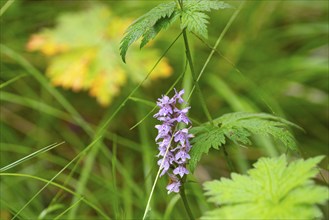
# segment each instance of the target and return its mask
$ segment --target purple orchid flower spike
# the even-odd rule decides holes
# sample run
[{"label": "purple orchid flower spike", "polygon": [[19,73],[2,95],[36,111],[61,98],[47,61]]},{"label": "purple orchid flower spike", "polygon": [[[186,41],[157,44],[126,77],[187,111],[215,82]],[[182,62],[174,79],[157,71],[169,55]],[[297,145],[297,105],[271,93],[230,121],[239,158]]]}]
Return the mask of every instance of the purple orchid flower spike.
[{"label": "purple orchid flower spike", "polygon": [[186,169],[187,163],[190,158],[189,152],[192,146],[188,140],[194,136],[188,132],[190,127],[177,130],[179,124],[188,125],[192,123],[187,116],[190,107],[179,109],[176,105],[184,103],[182,96],[184,94],[184,90],[178,91],[174,89],[175,93],[172,99],[165,95],[158,99],[157,104],[160,108],[158,112],[154,115],[162,124],[154,126],[158,130],[158,134],[155,140],[157,141],[159,152],[158,157],[162,157],[158,161],[158,165],[160,166],[161,172],[160,177],[167,173],[169,175],[170,181],[166,188],[168,190],[168,194],[172,192],[179,193],[182,178],[190,172]]}]

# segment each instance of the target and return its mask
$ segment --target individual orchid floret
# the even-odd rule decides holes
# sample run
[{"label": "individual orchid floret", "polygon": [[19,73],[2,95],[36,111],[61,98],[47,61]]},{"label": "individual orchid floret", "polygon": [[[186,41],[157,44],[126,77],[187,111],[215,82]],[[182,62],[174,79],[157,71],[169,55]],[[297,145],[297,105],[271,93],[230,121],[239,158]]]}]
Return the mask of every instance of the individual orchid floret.
[{"label": "individual orchid floret", "polygon": [[186,168],[185,166],[180,165],[174,169],[173,172],[175,175],[180,175],[181,179],[185,174],[189,174],[189,172]]},{"label": "individual orchid floret", "polygon": [[187,114],[188,111],[190,107],[188,107],[181,110],[177,109],[174,109],[175,115],[175,120],[178,122],[182,122],[186,124],[186,125],[190,123],[191,123],[186,114]]},{"label": "individual orchid floret", "polygon": [[[160,157],[158,163],[161,171],[160,175],[169,174],[170,182],[166,187],[169,193],[173,192],[178,193],[181,185],[181,179],[190,172],[186,168],[188,161],[190,158],[189,152],[192,146],[190,144],[189,139],[193,137],[193,135],[188,133],[190,128],[183,128],[186,126],[192,124],[187,115],[190,107],[186,107],[181,109],[176,105],[185,103],[182,97],[184,90],[178,92],[174,88],[175,94],[171,99],[165,95],[158,99],[157,106],[160,107],[159,111],[153,116],[161,122],[161,124],[154,127],[159,131],[156,139],[159,151],[158,157]],[[184,127],[181,129],[177,128]]]},{"label": "individual orchid floret", "polygon": [[187,150],[183,150],[183,149],[179,151],[175,156],[175,160],[179,163],[186,163],[189,158],[190,160],[190,155],[185,151]]},{"label": "individual orchid floret", "polygon": [[182,97],[180,97],[184,94],[184,90],[181,90],[181,91],[177,93],[177,91],[178,90],[174,89],[175,93],[174,97],[172,98],[176,100],[181,104],[185,102],[184,101]]},{"label": "individual orchid floret", "polygon": [[168,173],[168,175],[170,179],[170,181],[166,188],[168,190],[168,194],[172,192],[178,193],[181,185],[181,183],[178,177],[172,174]]},{"label": "individual orchid floret", "polygon": [[182,184],[178,181],[179,182],[173,182],[168,185],[167,185],[166,189],[168,190],[168,194],[172,192],[178,193],[181,185]]}]

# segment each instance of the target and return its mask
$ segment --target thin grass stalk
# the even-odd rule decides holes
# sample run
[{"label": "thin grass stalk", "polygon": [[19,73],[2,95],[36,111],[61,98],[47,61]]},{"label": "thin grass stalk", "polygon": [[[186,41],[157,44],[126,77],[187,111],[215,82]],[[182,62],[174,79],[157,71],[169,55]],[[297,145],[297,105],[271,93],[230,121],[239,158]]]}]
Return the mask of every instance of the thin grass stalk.
[{"label": "thin grass stalk", "polygon": [[5,82],[0,84],[0,89],[1,89],[20,79],[29,75],[25,74],[22,74],[20,75],[19,75]]},{"label": "thin grass stalk", "polygon": [[[119,112],[136,92],[148,78],[156,67],[181,35],[183,33],[180,33],[169,46],[157,61],[149,72],[145,77],[130,93],[123,101],[120,105],[108,119],[105,119],[105,122],[98,127],[95,137],[99,137],[102,139],[110,123]],[[88,155],[85,165],[82,169],[82,174],[78,182],[77,191],[79,194],[83,192],[88,179],[88,176],[90,172],[96,156],[101,145],[97,144]],[[70,210],[69,217],[71,218],[75,218],[75,215],[79,206],[80,205],[77,205]],[[75,197],[72,202],[73,203],[77,202],[76,201]]]},{"label": "thin grass stalk", "polygon": [[[158,169],[158,171],[155,179],[149,196],[148,199],[146,207],[144,211],[143,218],[142,218],[143,220],[145,219],[147,214],[149,210],[150,204],[154,191],[156,184],[160,175],[161,169],[163,166],[167,155],[169,151],[169,149],[171,145],[172,139],[173,141],[173,136],[172,136],[166,149],[166,151],[164,155],[161,163]],[[177,126],[177,124],[175,128],[174,130],[176,130]]]},{"label": "thin grass stalk", "polygon": [[[112,175],[112,183],[113,189],[117,191],[117,180],[116,175],[117,165],[116,167],[117,161],[117,135],[113,135],[113,145],[111,161],[112,171],[111,169]],[[116,219],[119,212],[119,203],[117,199],[116,199],[117,197],[116,196],[114,201],[112,201]]]},{"label": "thin grass stalk", "polygon": [[[149,173],[150,173],[151,169],[150,165],[152,164],[151,161],[152,155],[150,154],[151,152],[149,148],[150,146],[148,135],[148,128],[146,124],[145,123],[140,125],[139,127],[139,131],[141,143],[142,153],[143,168],[144,174],[145,184],[145,188],[147,192],[151,190],[152,185],[152,175],[150,175],[151,178],[147,178]],[[139,118],[140,117],[144,114],[145,110],[144,111],[144,106],[139,106],[137,117]]]},{"label": "thin grass stalk", "polygon": [[37,156],[42,153],[44,153],[57,147],[61,145],[66,142],[63,142],[59,143],[55,143],[38,150],[10,164],[5,166],[0,169],[0,172],[3,172],[16,166],[28,160]]},{"label": "thin grass stalk", "polygon": [[[68,188],[60,184],[53,181],[49,180],[39,177],[27,174],[17,173],[0,173],[0,176],[6,176],[23,177],[38,180],[42,182],[44,182],[48,184],[59,188],[64,191],[80,198],[85,204],[89,206],[102,216],[105,219],[110,219],[101,209],[91,202],[85,198],[75,193],[75,192]],[[1,202],[3,202],[2,200]],[[13,217],[12,219],[14,219]]]},{"label": "thin grass stalk", "polygon": [[78,112],[64,96],[53,87],[51,85],[50,86],[48,81],[43,74],[39,71],[30,63],[23,57],[11,49],[6,46],[2,44],[0,44],[0,48],[1,52],[14,60],[19,64],[38,81],[56,100],[70,113],[73,118],[84,130],[88,135],[92,137],[94,133],[94,131]]},{"label": "thin grass stalk", "polygon": [[71,209],[79,203],[80,203],[83,198],[82,196],[79,200],[78,200],[73,204],[66,209],[61,213],[54,218],[54,220],[56,220],[60,218]]},{"label": "thin grass stalk", "polygon": [[186,27],[183,31],[184,45],[185,45],[186,55],[189,65],[191,73],[193,78],[194,84],[196,86],[200,102],[200,103],[207,118],[210,123],[213,124],[213,120],[210,114],[204,98],[198,83],[197,80],[193,62],[190,49],[188,40],[187,36]]},{"label": "thin grass stalk", "polygon": [[[209,55],[200,72],[196,80],[196,82],[199,82],[200,79],[209,63],[216,50],[216,49],[226,33],[240,12],[242,8],[245,3],[245,1],[243,1],[240,5],[239,7],[234,13],[231,17],[227,24],[226,25],[224,29],[220,34],[212,50]],[[188,100],[191,98],[192,94],[194,91],[197,84],[195,85],[194,85],[190,94],[189,95]]]},{"label": "thin grass stalk", "polygon": [[[81,152],[75,157],[65,166],[51,179],[27,202],[15,215],[12,219],[13,220],[18,217],[18,216],[35,198],[51,183],[67,168],[74,162],[77,160],[86,153],[89,149],[93,147],[94,144],[98,142],[100,138],[97,138],[91,143]],[[106,215],[107,219],[110,219],[107,217]]]},{"label": "thin grass stalk", "polygon": [[129,99],[131,99],[137,90],[141,87],[151,74],[156,67],[176,42],[182,34],[183,33],[180,33],[169,46],[164,52],[154,65],[149,72],[145,77],[130,93],[124,100],[121,104],[116,110],[113,114],[104,124],[100,129],[100,131],[102,131],[106,129],[108,124],[113,120],[114,116],[116,116],[119,111],[123,108]]},{"label": "thin grass stalk", "polygon": [[[165,94],[168,95],[175,87],[178,83],[185,75],[187,68],[187,63],[186,61],[184,68],[184,69],[180,75],[179,75],[175,81],[166,92]],[[153,105],[152,111],[151,109],[143,118],[130,128],[130,130],[134,129],[135,128],[142,123],[145,119],[151,115],[153,111],[158,107],[156,106],[158,105],[154,104]]]},{"label": "thin grass stalk", "polygon": [[16,0],[9,0],[1,7],[0,12],[0,17],[3,15],[14,2]]}]

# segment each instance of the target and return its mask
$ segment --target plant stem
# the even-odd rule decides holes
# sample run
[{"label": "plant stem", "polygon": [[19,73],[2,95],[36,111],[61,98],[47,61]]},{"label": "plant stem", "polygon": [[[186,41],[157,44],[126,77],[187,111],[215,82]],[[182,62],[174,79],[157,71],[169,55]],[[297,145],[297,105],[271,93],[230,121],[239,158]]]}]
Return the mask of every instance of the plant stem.
[{"label": "plant stem", "polygon": [[185,46],[186,52],[186,56],[189,64],[190,70],[192,74],[193,80],[197,90],[199,97],[201,105],[206,116],[208,120],[212,125],[213,123],[213,121],[211,116],[207,107],[203,96],[201,90],[197,81],[195,72],[192,58],[188,41],[186,30],[186,27],[183,31],[184,44]]},{"label": "plant stem", "polygon": [[[167,147],[166,146],[166,151],[164,155],[161,163],[158,169],[158,171],[153,184],[150,194],[148,198],[147,204],[145,209],[144,212],[142,220],[144,220],[146,217],[147,213],[148,213],[151,201],[154,191],[156,184],[160,175],[161,170],[164,165],[165,159],[166,158],[173,139],[173,136],[172,136]],[[177,126],[176,124],[176,128],[175,126],[174,131],[176,130]]]},{"label": "plant stem", "polygon": [[190,220],[194,220],[195,219],[189,206],[185,192],[185,187],[184,185],[185,181],[185,177],[182,182],[182,185],[180,191],[180,195],[182,199],[186,210]]},{"label": "plant stem", "polygon": [[229,157],[228,153],[225,146],[223,145],[222,147],[226,161],[230,171],[231,172],[235,171],[233,164],[230,158]]},{"label": "plant stem", "polygon": [[2,16],[5,12],[12,4],[12,2],[13,4],[15,0],[9,0],[1,7],[0,12],[0,16]]},{"label": "plant stem", "polygon": [[[216,49],[226,33],[240,12],[245,3],[245,1],[243,1],[240,5],[239,7],[231,17],[227,24],[226,25],[224,29],[221,33],[211,51],[199,74],[196,81],[197,82],[199,81],[205,70],[210,61],[210,60],[215,52]],[[195,89],[195,87],[194,85],[191,92],[189,95],[188,100],[189,100],[191,96]]]},{"label": "plant stem", "polygon": [[[200,87],[199,87],[196,75],[192,58],[188,41],[187,35],[186,28],[184,28],[182,34],[183,32],[184,46],[185,44],[186,55],[189,65],[192,77],[193,77],[194,84],[193,88],[196,87],[199,97],[201,105],[206,116],[208,120],[212,125],[213,123],[213,121],[205,102],[203,95],[202,95]],[[183,4],[183,0],[178,0],[178,3],[181,9],[182,11],[184,7]],[[191,90],[191,92],[190,95],[192,92]]]}]

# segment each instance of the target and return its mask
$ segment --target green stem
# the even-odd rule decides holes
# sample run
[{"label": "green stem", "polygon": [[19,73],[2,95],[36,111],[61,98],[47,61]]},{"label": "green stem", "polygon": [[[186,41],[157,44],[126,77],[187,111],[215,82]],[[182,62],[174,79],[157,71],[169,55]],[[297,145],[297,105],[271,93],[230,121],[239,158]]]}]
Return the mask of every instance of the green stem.
[{"label": "green stem", "polygon": [[[145,209],[144,212],[142,220],[144,220],[145,219],[148,212],[150,208],[150,204],[154,191],[156,184],[160,175],[161,170],[164,165],[165,160],[169,151],[169,149],[171,145],[172,139],[173,141],[173,136],[172,136],[167,147],[166,146],[166,151],[164,155],[161,163],[158,169],[158,171],[152,187],[150,194],[148,198],[147,204]],[[174,129],[174,131],[176,131],[177,125],[176,126]]]},{"label": "green stem", "polygon": [[[196,75],[192,58],[188,41],[186,29],[185,27],[183,30],[183,36],[186,53],[186,55],[189,65],[192,77],[193,77],[194,84],[193,88],[196,87],[198,95],[199,95],[200,102],[204,112],[208,120],[212,125],[213,123],[213,121],[205,102],[205,101],[198,83]],[[183,10],[184,6],[183,5],[183,0],[178,0],[181,10]],[[191,92],[190,95],[192,92],[191,90]]]},{"label": "green stem", "polygon": [[[187,64],[186,64],[183,71],[175,81],[166,92],[165,94],[168,95],[170,91],[172,91],[181,79],[184,75],[185,77],[186,67],[187,69]],[[129,129],[131,130],[135,128],[139,125],[147,118],[148,118],[157,107],[157,105],[155,104],[152,109],[153,110],[151,110],[138,122],[133,126]]]},{"label": "green stem", "polygon": [[[196,75],[192,58],[191,54],[188,40],[186,31],[186,27],[184,30],[183,28],[183,36],[186,53],[186,57],[188,61],[192,77],[193,77],[193,83],[194,85],[197,89],[202,108],[208,120],[213,125],[213,121],[205,102],[204,98],[202,94],[199,86],[197,82]],[[180,190],[180,195],[182,199],[183,203],[188,215],[190,220],[194,220],[195,219],[193,215],[189,205],[187,199],[185,192],[185,187],[186,175],[182,180],[182,184]],[[179,6],[180,4],[181,9],[183,9],[183,0],[178,0]]]},{"label": "green stem", "polygon": [[230,171],[231,172],[235,171],[233,164],[230,158],[229,159],[229,155],[226,149],[225,145],[222,146],[222,147],[226,161]]},{"label": "green stem", "polygon": [[[223,31],[222,31],[210,53],[199,74],[196,81],[197,82],[199,81],[205,70],[210,61],[210,60],[215,52],[216,49],[226,33],[240,12],[242,8],[245,3],[245,1],[243,1],[240,5],[239,7],[231,17],[227,24],[226,25]],[[195,87],[194,85],[191,92],[189,95],[188,100],[189,100],[191,96],[195,89]]]},{"label": "green stem", "polygon": [[190,220],[194,220],[195,219],[193,215],[189,205],[187,199],[185,192],[185,187],[184,185],[185,181],[185,177],[182,182],[182,185],[180,189],[180,195],[182,199],[186,210]]},{"label": "green stem", "polygon": [[15,0],[9,0],[1,7],[0,12],[0,16],[2,16],[5,12],[12,4],[12,2],[13,4]]},{"label": "green stem", "polygon": [[201,90],[197,81],[192,58],[188,41],[186,30],[186,27],[183,31],[184,44],[185,46],[186,52],[186,56],[189,64],[190,70],[192,74],[193,80],[197,90],[199,97],[201,105],[206,116],[208,120],[212,125],[213,123],[213,121],[211,116],[207,107],[203,96]]}]

